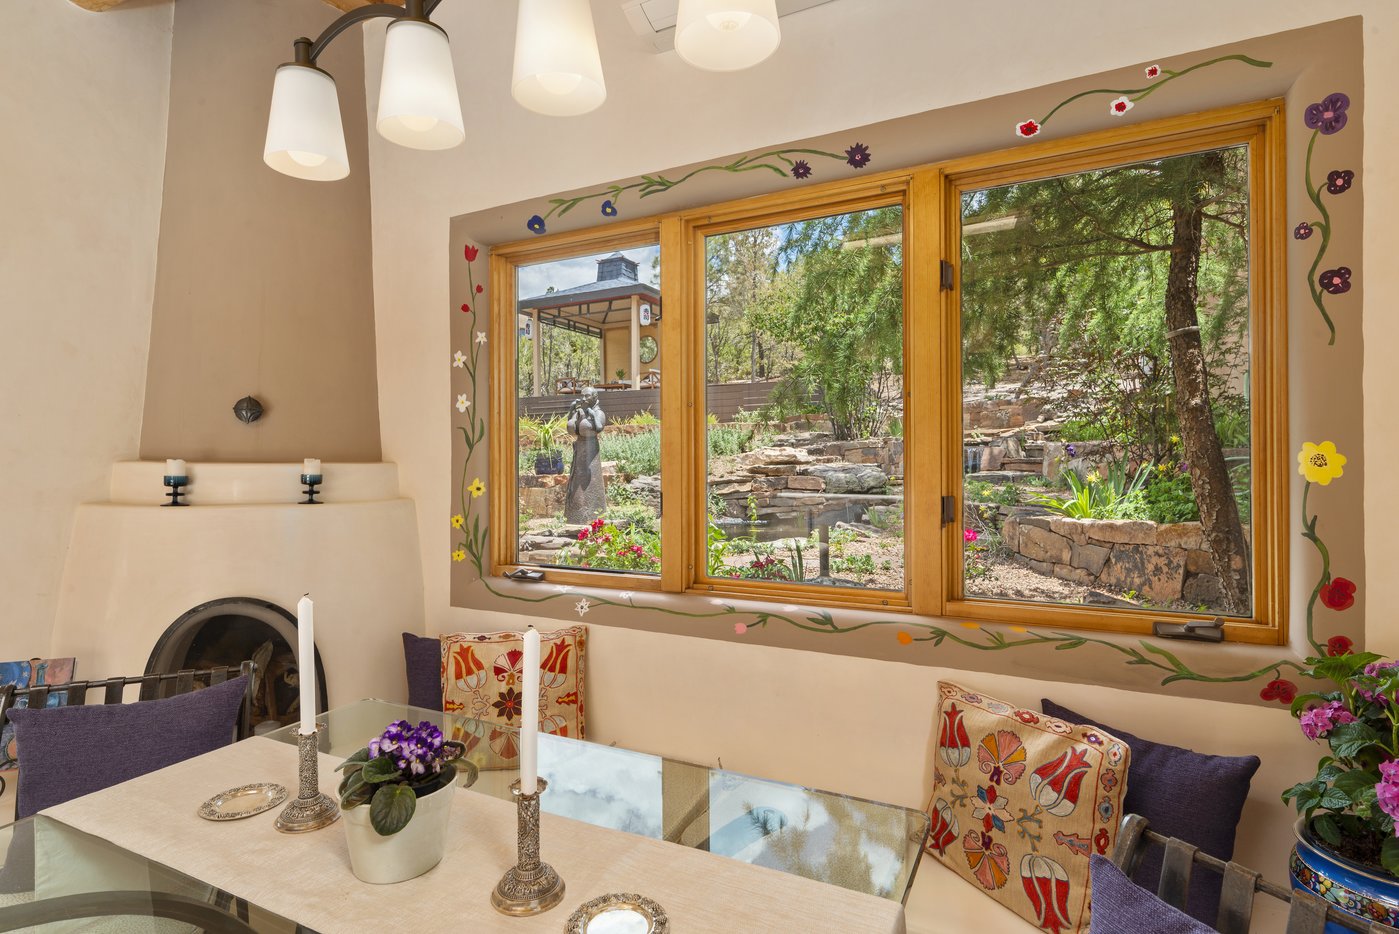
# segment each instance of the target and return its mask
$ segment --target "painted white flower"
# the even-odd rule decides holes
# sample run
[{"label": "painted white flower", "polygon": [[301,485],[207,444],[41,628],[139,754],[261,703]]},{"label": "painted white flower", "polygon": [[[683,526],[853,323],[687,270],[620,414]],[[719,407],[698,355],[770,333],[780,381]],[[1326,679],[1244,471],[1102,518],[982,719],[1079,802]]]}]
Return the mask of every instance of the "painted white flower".
[{"label": "painted white flower", "polygon": [[726,601],[722,599],[716,598],[712,598],[709,602],[714,605],[719,606],[726,606]]},{"label": "painted white flower", "polygon": [[571,592],[573,589],[572,585],[555,585],[554,590],[560,593],[564,593],[565,594]]},{"label": "painted white flower", "polygon": [[477,330],[475,338],[475,343],[479,345],[485,344],[487,340],[486,332]]},{"label": "painted white flower", "polygon": [[581,598],[574,607],[576,611],[580,616],[583,616],[590,610],[591,606],[589,602],[586,598]]},{"label": "painted white flower", "polygon": [[1111,101],[1109,105],[1110,114],[1114,116],[1121,116],[1126,114],[1134,106],[1134,102],[1125,96],[1121,96]]},{"label": "painted white flower", "polygon": [[452,366],[455,368],[464,368],[467,360],[466,354],[459,350],[454,353],[453,357]]},{"label": "painted white flower", "polygon": [[1153,64],[1145,67],[1145,73],[1148,79],[1154,79],[1160,76],[1162,70],[1159,64]]},{"label": "painted white flower", "polygon": [[789,604],[782,607],[783,612],[791,613],[796,612],[800,609],[798,606]]},{"label": "painted white flower", "polygon": [[459,413],[465,413],[471,404],[471,401],[466,394],[458,394],[456,399],[455,406]]},{"label": "painted white flower", "polygon": [[630,601],[633,596],[633,592],[627,591],[622,591],[624,592],[619,592],[618,597],[621,600],[626,601]]}]

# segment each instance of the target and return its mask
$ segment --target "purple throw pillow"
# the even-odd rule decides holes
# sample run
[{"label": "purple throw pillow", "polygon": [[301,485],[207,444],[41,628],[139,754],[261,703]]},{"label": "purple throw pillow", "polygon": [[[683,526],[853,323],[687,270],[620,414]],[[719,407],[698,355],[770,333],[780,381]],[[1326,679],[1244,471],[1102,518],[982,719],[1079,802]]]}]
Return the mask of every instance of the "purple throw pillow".
[{"label": "purple throw pillow", "polygon": [[[1138,814],[1147,819],[1150,829],[1167,836],[1179,838],[1226,862],[1233,857],[1236,831],[1252,779],[1261,763],[1257,756],[1230,757],[1209,755],[1141,738],[1116,727],[1090,719],[1043,698],[1042,709],[1046,715],[1069,722],[1100,727],[1126,742],[1132,753],[1123,812]],[[1217,920],[1222,876],[1209,871],[1193,872],[1185,909],[1190,916],[1209,925]],[[1163,855],[1161,847],[1148,848],[1132,878],[1153,893],[1158,886]]]},{"label": "purple throw pillow", "polygon": [[248,681],[245,675],[223,683],[166,699],[120,704],[10,710],[20,754],[16,819],[219,748],[232,742]]},{"label": "purple throw pillow", "polygon": [[1089,934],[1214,934],[1214,928],[1200,922],[1163,901],[1154,894],[1133,882],[1108,858],[1093,853],[1090,860],[1091,909]]},{"label": "purple throw pillow", "polygon": [[419,636],[408,632],[402,632],[408,689],[408,705],[440,711],[443,707],[441,642],[439,638]]}]

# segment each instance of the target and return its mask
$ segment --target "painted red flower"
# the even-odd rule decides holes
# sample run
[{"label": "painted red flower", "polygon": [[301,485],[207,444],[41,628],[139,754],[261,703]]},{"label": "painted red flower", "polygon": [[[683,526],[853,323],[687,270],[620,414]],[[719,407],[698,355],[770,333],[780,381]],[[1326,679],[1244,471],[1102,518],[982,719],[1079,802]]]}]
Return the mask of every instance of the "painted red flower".
[{"label": "painted red flower", "polygon": [[1341,577],[1335,577],[1320,588],[1319,595],[1322,603],[1330,609],[1340,611],[1350,608],[1355,602],[1354,596],[1357,588],[1351,580]]},{"label": "painted red flower", "polygon": [[1344,636],[1335,636],[1327,640],[1327,656],[1341,656],[1353,653],[1353,644],[1352,640]]},{"label": "painted red flower", "polygon": [[479,252],[479,248],[473,245],[467,244],[464,249],[464,253],[466,261],[473,262],[478,258]]},{"label": "painted red flower", "polygon": [[1156,63],[1145,68],[1145,74],[1150,79],[1154,79],[1160,76],[1161,72],[1161,67]]},{"label": "painted red flower", "polygon": [[1041,130],[1041,125],[1033,119],[1029,119],[1021,122],[1016,125],[1016,135],[1022,138],[1028,138],[1039,134]]},{"label": "painted red flower", "polygon": [[1260,692],[1260,698],[1267,701],[1275,700],[1288,705],[1295,699],[1298,689],[1294,683],[1286,679],[1279,678],[1270,681]]},{"label": "painted red flower", "polygon": [[464,303],[460,306],[460,310],[464,313],[472,314],[472,308],[468,303]]},{"label": "painted red flower", "polygon": [[484,289],[483,285],[477,284],[475,287],[475,293],[479,295],[483,293]]}]

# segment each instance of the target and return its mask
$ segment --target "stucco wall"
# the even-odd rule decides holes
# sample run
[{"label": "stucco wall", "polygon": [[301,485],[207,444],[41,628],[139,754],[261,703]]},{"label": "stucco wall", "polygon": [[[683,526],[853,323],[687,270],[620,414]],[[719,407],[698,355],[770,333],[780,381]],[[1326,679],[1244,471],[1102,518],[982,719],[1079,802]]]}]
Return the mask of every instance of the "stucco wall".
[{"label": "stucco wall", "polygon": [[[342,181],[311,183],[277,174],[261,158],[274,69],[291,57],[291,40],[302,35],[317,36],[336,12],[319,0],[183,0],[175,5],[175,44],[170,70],[170,127],[141,452],[142,457],[230,461],[298,461],[306,456],[341,461],[379,460],[369,224],[369,183],[362,50],[355,31],[340,37],[319,61],[336,78],[352,174]],[[232,415],[232,404],[251,393],[266,407],[263,419],[248,427]]]},{"label": "stucco wall", "polygon": [[169,2],[138,4],[118,15],[96,15],[56,0],[12,0],[4,6],[0,45],[0,125],[6,128],[0,156],[0,323],[0,530],[0,590],[6,604],[4,625],[0,625],[0,660],[47,654],[75,506],[105,493],[112,463],[135,456],[139,442],[164,169],[172,13]]}]

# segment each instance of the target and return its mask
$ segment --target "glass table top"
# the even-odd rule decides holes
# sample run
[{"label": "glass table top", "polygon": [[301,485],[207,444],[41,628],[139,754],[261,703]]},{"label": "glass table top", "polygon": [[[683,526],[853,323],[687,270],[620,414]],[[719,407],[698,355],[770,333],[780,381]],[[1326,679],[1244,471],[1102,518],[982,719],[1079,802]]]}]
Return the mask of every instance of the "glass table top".
[{"label": "glass table top", "polygon": [[[539,738],[539,773],[550,784],[541,798],[541,810],[592,824],[672,842],[889,899],[906,901],[929,827],[928,816],[921,811],[758,778],[605,745],[542,733]],[[319,716],[321,752],[347,758],[395,720],[430,721],[442,728],[445,737],[466,743],[467,756],[481,771],[472,791],[510,800],[509,786],[519,775],[500,755],[502,748],[513,752],[517,730],[467,717],[377,700],[362,700]],[[269,739],[295,744],[295,725],[266,734]]]}]

